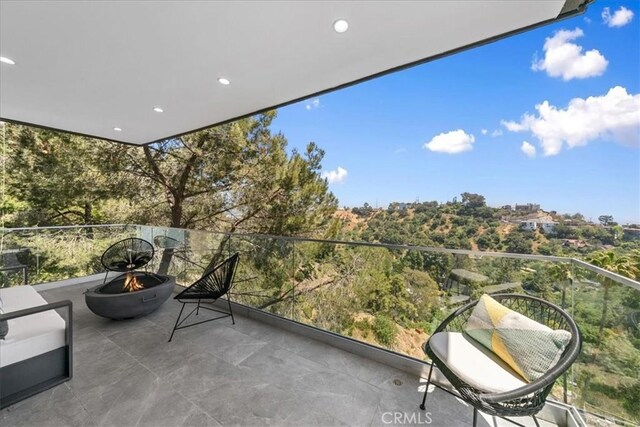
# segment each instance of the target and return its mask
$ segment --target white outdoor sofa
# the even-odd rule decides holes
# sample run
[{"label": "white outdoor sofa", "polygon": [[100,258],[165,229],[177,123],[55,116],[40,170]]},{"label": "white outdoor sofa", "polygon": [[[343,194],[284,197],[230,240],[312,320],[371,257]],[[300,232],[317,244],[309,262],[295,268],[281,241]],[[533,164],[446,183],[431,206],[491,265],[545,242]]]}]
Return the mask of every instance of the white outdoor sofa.
[{"label": "white outdoor sofa", "polygon": [[[0,289],[0,298],[2,302],[2,311],[0,321],[6,320],[8,324],[8,332],[4,339],[0,339],[0,410],[5,407],[66,381],[72,378],[72,302],[67,300],[49,304],[32,286],[17,286]],[[66,321],[58,311],[65,315]]]}]

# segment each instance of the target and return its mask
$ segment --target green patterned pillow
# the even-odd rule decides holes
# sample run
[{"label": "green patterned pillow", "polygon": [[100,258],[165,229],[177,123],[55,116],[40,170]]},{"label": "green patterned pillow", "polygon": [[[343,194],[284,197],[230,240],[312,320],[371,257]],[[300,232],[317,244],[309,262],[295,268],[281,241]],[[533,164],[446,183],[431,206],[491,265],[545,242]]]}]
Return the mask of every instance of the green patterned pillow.
[{"label": "green patterned pillow", "polygon": [[486,294],[480,298],[469,319],[465,329],[465,333],[486,347],[499,357],[526,380],[530,382],[536,380],[556,364],[571,339],[571,333],[564,330],[554,330],[504,306]]}]

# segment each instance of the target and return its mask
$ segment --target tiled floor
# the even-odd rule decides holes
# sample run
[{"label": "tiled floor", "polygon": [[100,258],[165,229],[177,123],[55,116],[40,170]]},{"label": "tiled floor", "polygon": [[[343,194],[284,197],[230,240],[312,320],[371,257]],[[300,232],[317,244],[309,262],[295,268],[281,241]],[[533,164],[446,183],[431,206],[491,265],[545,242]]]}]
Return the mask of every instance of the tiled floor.
[{"label": "tiled floor", "polygon": [[[86,308],[83,292],[89,285],[77,285],[41,292],[48,301],[72,299],[74,315],[74,376],[71,381],[21,402],[0,412],[1,426],[207,426],[230,425],[354,426],[393,425],[465,426],[471,423],[472,409],[449,394],[437,388],[429,395],[426,413],[419,410],[421,379],[316,341],[238,316],[234,326],[229,318],[178,331],[171,343],[167,341],[180,306],[172,298],[156,312],[144,318],[124,321],[110,321],[97,317]],[[482,419],[478,425],[491,427],[495,421]]]}]

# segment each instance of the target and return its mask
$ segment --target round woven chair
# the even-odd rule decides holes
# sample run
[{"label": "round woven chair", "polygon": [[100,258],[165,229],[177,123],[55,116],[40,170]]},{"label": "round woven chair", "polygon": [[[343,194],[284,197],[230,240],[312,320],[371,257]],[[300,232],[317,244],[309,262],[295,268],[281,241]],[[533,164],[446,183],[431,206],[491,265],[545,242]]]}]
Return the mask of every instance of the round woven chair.
[{"label": "round woven chair", "polygon": [[[532,416],[537,426],[538,422],[535,416],[543,407],[556,380],[567,371],[580,353],[582,341],[580,332],[574,320],[561,308],[551,303],[536,297],[517,294],[497,294],[490,296],[503,305],[553,329],[562,329],[571,333],[571,338],[559,360],[539,378],[521,387],[504,392],[497,393],[478,389],[468,384],[451,370],[444,361],[440,360],[430,346],[430,341],[424,342],[423,349],[433,362],[430,369],[426,388],[420,408],[424,410],[428,390],[434,365],[438,368],[459,394],[462,399],[474,407],[473,425],[476,426],[478,410],[490,415],[505,417]],[[439,325],[432,336],[441,332],[463,332],[470,316],[478,301],[473,301],[452,313]]]},{"label": "round woven chair", "polygon": [[109,271],[124,272],[131,272],[144,266],[152,260],[154,255],[154,249],[152,244],[145,240],[137,238],[128,238],[117,242],[110,246],[103,254],[101,258],[101,263],[107,271],[107,276]]},{"label": "round woven chair", "polygon": [[183,247],[183,243],[176,239],[168,236],[162,235],[158,235],[153,238],[155,246],[161,249],[165,249],[174,250]]}]

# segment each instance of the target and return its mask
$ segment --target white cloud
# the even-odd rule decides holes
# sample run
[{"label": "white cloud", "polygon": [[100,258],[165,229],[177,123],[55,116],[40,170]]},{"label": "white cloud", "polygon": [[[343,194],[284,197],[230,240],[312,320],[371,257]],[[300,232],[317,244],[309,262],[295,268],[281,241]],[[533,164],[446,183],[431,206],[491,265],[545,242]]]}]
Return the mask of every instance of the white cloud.
[{"label": "white cloud", "polygon": [[484,135],[486,135],[488,132],[488,130],[486,129],[481,129],[481,133]]},{"label": "white cloud", "polygon": [[506,129],[512,132],[520,132],[528,129],[528,125],[524,123],[520,123],[512,121],[508,121],[502,120],[501,123]]},{"label": "white cloud", "polygon": [[393,153],[398,154],[407,152],[407,149],[405,148],[399,148],[393,151],[395,152]]},{"label": "white cloud", "polygon": [[452,154],[460,153],[466,151],[472,150],[475,138],[472,134],[468,134],[459,128],[458,130],[442,133],[432,138],[430,142],[424,144],[424,148],[431,151]]},{"label": "white cloud", "polygon": [[514,132],[521,132],[528,131],[539,140],[545,156],[557,155],[565,145],[570,148],[585,145],[592,141],[600,139],[612,141],[632,147],[640,147],[640,94],[633,95],[628,93],[625,88],[617,86],[610,89],[607,94],[600,96],[593,96],[585,99],[579,98],[573,98],[565,109],[558,108],[545,101],[535,106],[538,115],[524,114],[519,122],[509,121],[501,122],[507,129]]},{"label": "white cloud", "polygon": [[608,66],[608,61],[598,50],[594,49],[584,52],[582,46],[570,42],[585,35],[579,27],[572,31],[564,30],[557,31],[552,37],[546,38],[544,46],[544,58],[539,60],[534,59],[531,69],[535,71],[545,71],[550,77],[562,77],[563,80],[567,81],[575,78],[580,79],[602,75]]},{"label": "white cloud", "polygon": [[521,151],[526,155],[531,158],[534,158],[536,155],[536,147],[524,140],[521,146]]},{"label": "white cloud", "polygon": [[583,18],[585,23],[590,24],[592,23],[592,20],[588,17],[584,16],[586,17]]},{"label": "white cloud", "polygon": [[305,109],[308,110],[314,109],[319,107],[320,105],[320,99],[318,98],[314,98],[305,102]]},{"label": "white cloud", "polygon": [[622,6],[617,10],[615,11],[613,15],[611,15],[609,7],[604,8],[601,15],[604,23],[611,27],[621,27],[631,22],[634,16],[634,12]]},{"label": "white cloud", "polygon": [[346,178],[348,174],[348,171],[340,166],[339,166],[334,170],[326,171],[322,173],[322,177],[327,179],[328,183],[332,184],[337,183],[343,183]]},{"label": "white cloud", "polygon": [[497,129],[492,132],[491,136],[495,138],[503,135],[503,131],[501,129]]}]

